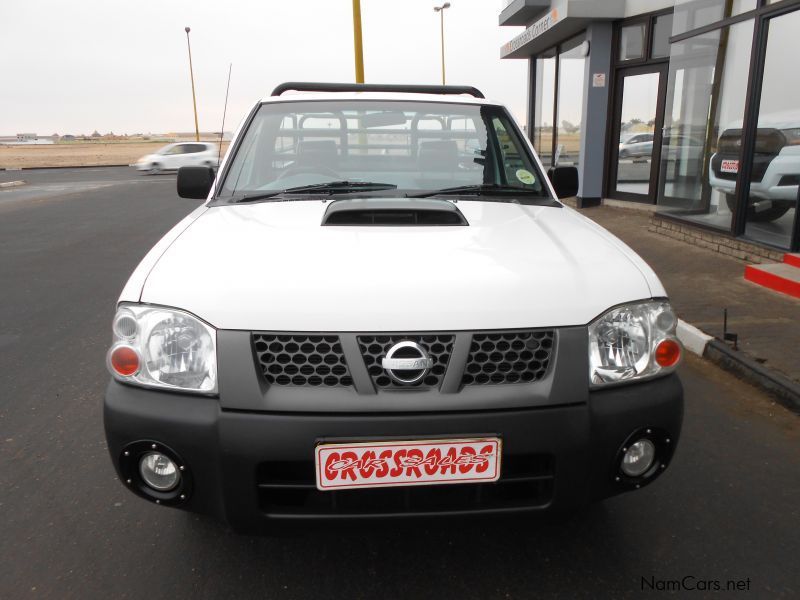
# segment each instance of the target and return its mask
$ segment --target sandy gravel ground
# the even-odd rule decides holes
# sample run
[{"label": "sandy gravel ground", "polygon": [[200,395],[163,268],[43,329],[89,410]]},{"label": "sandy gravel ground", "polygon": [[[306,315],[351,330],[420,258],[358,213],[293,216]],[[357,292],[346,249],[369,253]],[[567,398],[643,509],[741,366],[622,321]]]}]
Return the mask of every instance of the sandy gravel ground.
[{"label": "sandy gravel ground", "polygon": [[[162,142],[87,142],[49,145],[30,145],[12,146],[0,145],[0,168],[19,168],[42,167],[109,165],[130,165],[143,156],[155,152],[166,144]],[[223,156],[229,142],[224,142],[222,151]]]}]

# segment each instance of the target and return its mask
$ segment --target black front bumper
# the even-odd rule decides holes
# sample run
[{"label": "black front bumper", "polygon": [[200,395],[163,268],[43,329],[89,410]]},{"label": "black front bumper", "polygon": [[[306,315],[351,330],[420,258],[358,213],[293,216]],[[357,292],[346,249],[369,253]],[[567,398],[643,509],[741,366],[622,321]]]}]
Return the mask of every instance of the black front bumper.
[{"label": "black front bumper", "polygon": [[[215,516],[239,531],[260,530],[279,520],[326,518],[350,518],[520,512],[569,507],[608,497],[653,481],[669,462],[680,432],[683,409],[682,386],[675,374],[655,380],[591,392],[587,403],[524,409],[436,413],[372,414],[273,413],[221,410],[219,399],[151,391],[111,381],[106,394],[104,415],[109,451],[122,480],[135,479],[124,451],[160,443],[171,449],[185,466],[184,480],[191,483],[181,498],[161,503]],[[494,483],[318,492],[314,486],[314,447],[321,441],[459,438],[495,434],[503,440],[501,480]],[[647,432],[659,443],[659,472],[642,481],[617,480],[622,447],[634,436]],[[135,480],[127,484],[133,492],[154,501]]]}]

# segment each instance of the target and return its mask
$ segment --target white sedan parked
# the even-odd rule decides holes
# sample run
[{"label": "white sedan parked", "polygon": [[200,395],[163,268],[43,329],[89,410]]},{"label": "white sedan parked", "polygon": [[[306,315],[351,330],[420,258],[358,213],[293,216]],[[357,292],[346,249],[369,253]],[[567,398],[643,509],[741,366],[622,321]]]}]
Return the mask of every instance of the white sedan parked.
[{"label": "white sedan parked", "polygon": [[219,150],[217,145],[204,142],[171,143],[154,153],[144,156],[136,163],[137,170],[145,171],[151,174],[155,174],[165,171],[176,170],[184,166],[203,166],[218,167],[219,161]]}]

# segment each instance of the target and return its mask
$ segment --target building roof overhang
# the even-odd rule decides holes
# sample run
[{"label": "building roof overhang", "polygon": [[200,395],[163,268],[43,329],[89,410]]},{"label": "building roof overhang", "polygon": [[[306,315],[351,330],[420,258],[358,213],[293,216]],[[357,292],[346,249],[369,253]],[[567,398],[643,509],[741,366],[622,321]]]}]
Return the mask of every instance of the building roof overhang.
[{"label": "building roof overhang", "polygon": [[552,0],[551,9],[542,14],[539,19],[532,23],[521,33],[501,47],[501,58],[506,59],[528,58],[539,54],[585,29],[591,22],[614,20],[623,18],[625,10],[625,0],[604,0],[600,2],[593,0]]},{"label": "building roof overhang", "polygon": [[504,26],[515,26],[528,25],[544,12],[550,7],[550,0],[507,0],[504,7],[499,16],[499,25]]}]

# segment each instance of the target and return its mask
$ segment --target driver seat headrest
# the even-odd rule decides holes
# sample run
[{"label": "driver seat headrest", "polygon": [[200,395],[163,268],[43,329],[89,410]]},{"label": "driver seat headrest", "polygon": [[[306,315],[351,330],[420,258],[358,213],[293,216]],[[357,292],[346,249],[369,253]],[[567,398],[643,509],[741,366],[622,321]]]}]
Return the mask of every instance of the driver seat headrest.
[{"label": "driver seat headrest", "polygon": [[336,168],[338,161],[338,149],[335,140],[301,140],[298,146],[297,157],[298,166],[320,166],[330,168]]}]

